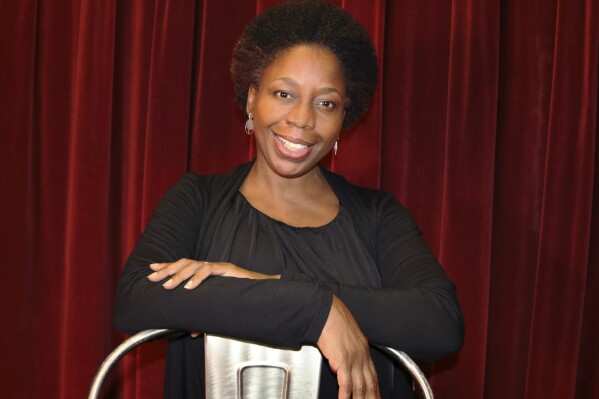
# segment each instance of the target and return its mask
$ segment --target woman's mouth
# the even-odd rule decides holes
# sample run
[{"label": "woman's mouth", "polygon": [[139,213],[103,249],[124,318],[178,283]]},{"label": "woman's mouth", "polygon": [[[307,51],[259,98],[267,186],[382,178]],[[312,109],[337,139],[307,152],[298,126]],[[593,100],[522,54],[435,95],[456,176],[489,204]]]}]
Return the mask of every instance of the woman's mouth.
[{"label": "woman's mouth", "polygon": [[299,144],[291,142],[280,136],[276,134],[275,133],[275,138],[281,142],[288,150],[296,152],[307,148],[308,146],[304,144]]},{"label": "woman's mouth", "polygon": [[276,138],[277,148],[282,155],[288,158],[291,158],[295,160],[301,159],[307,156],[311,151],[312,145],[305,143],[301,143],[293,142],[275,133],[273,133],[275,140]]}]

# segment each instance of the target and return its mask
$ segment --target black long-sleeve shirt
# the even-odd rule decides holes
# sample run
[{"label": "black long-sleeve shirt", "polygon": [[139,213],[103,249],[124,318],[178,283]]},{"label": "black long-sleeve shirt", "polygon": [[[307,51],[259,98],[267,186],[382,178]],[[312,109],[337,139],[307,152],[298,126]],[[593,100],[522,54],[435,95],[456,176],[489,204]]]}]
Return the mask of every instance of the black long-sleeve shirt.
[{"label": "black long-sleeve shirt", "polygon": [[[198,331],[240,338],[274,346],[296,348],[304,344],[316,344],[329,312],[333,293],[346,304],[370,342],[400,349],[418,359],[432,360],[458,350],[463,341],[463,322],[454,287],[426,245],[418,228],[409,213],[389,194],[352,185],[338,175],[322,170],[341,204],[338,216],[327,225],[315,228],[296,228],[272,219],[253,208],[238,191],[251,166],[246,164],[225,175],[200,176],[189,173],[167,192],[123,269],[117,290],[114,317],[117,329],[130,332],[151,328],[171,328],[186,331]],[[230,262],[244,268],[267,274],[281,274],[281,280],[252,280],[212,276],[191,292],[180,287],[169,291],[147,279],[150,263],[175,261],[181,258]],[[184,337],[170,342],[167,363],[165,397],[189,397],[203,394],[202,342]],[[398,382],[378,355],[374,355],[382,393],[399,392]],[[335,385],[334,377],[323,374],[322,385]]]}]

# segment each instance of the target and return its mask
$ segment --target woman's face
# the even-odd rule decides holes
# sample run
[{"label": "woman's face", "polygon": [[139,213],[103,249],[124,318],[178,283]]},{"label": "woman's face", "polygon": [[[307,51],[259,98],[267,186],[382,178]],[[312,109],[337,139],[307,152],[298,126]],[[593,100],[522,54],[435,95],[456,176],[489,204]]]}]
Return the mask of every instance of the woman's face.
[{"label": "woman's face", "polygon": [[300,45],[279,53],[271,64],[264,70],[259,86],[250,88],[248,95],[247,112],[253,114],[255,136],[257,151],[257,162],[266,163],[271,170],[282,177],[297,177],[308,173],[331,149],[338,137],[344,118],[345,82],[342,69],[336,57],[330,51],[311,45]]}]

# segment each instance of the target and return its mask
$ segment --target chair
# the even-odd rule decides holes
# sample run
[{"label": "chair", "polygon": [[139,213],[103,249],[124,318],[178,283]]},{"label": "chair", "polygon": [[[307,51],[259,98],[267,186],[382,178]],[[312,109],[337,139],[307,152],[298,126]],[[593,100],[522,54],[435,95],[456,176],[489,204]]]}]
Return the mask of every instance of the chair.
[{"label": "chair", "polygon": [[[206,399],[218,399],[229,398],[244,399],[265,398],[300,399],[317,398],[319,382],[321,355],[315,347],[305,346],[299,351],[283,350],[212,335],[206,335]],[[153,329],[140,332],[127,339],[108,355],[96,373],[89,390],[88,399],[98,399],[105,378],[122,357],[141,344],[166,337],[178,331],[167,329]],[[381,351],[398,362],[408,371],[425,399],[435,399],[432,390],[426,378],[420,369],[407,354],[390,348],[376,347]]]}]

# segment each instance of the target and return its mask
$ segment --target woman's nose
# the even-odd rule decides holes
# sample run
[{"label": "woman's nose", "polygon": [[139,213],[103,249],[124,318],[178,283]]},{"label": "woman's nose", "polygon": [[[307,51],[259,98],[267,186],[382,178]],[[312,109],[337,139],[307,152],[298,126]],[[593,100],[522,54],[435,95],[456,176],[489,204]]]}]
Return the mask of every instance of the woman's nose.
[{"label": "woman's nose", "polygon": [[298,128],[303,129],[314,129],[315,121],[314,109],[311,103],[303,102],[297,102],[290,110],[286,117],[286,121],[288,125],[292,125]]}]

